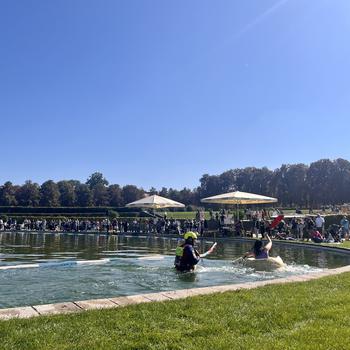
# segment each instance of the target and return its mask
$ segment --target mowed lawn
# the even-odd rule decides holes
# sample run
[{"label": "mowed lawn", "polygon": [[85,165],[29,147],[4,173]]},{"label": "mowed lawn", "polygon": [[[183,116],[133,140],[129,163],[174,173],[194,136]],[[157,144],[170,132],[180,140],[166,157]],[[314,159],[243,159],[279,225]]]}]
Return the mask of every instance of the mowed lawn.
[{"label": "mowed lawn", "polygon": [[308,282],[267,286],[257,289],[194,297],[182,300],[157,303],[150,303],[113,309],[86,312],[78,314],[35,318],[27,320],[13,320],[0,322],[0,349],[14,349],[28,350],[33,349],[134,349],[247,349],[251,350],[274,349],[319,349],[341,350],[350,349],[350,273]]},{"label": "mowed lawn", "polygon": [[[189,211],[183,212],[179,211],[177,212],[173,212],[167,211],[167,218],[180,219],[182,219],[191,220],[196,218],[197,211]],[[205,211],[205,213],[204,214],[206,219],[210,219],[210,215],[209,211]],[[163,216],[164,214],[164,212],[158,212],[156,213]]]}]

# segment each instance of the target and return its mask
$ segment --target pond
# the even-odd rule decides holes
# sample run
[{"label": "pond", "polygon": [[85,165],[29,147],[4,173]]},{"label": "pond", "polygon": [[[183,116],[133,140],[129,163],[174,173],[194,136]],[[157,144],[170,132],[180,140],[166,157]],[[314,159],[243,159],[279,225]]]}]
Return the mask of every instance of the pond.
[{"label": "pond", "polygon": [[[155,237],[114,236],[90,234],[66,234],[18,232],[4,233],[0,234],[0,266],[6,266],[63,261],[85,261],[87,265],[8,269],[0,270],[0,308],[111,297],[207,286],[248,282],[318,271],[350,264],[350,255],[302,247],[282,246],[274,245],[270,255],[275,256],[280,255],[288,265],[284,271],[262,272],[232,264],[232,260],[238,257],[251,248],[251,243],[228,240],[218,240],[217,250],[206,259],[202,259],[194,273],[178,274],[173,267],[174,253],[177,243],[177,238]],[[204,252],[213,244],[212,239],[198,241],[198,250]],[[101,263],[95,265],[97,259]]]}]

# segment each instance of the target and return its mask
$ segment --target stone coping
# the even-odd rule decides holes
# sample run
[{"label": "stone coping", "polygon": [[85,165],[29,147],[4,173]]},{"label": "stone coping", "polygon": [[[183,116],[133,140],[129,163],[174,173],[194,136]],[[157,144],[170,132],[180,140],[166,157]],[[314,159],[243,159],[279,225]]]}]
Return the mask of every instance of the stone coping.
[{"label": "stone coping", "polygon": [[139,295],[123,296],[112,298],[99,299],[57,303],[53,304],[39,305],[12,308],[4,309],[0,309],[0,320],[7,320],[15,318],[29,318],[44,315],[51,315],[73,313],[81,312],[87,310],[113,308],[122,307],[133,304],[138,304],[150,302],[160,302],[179,299],[183,299],[188,297],[246,289],[251,289],[269,285],[308,281],[328,276],[340,274],[346,272],[350,272],[350,265],[342,267],[319,272],[293,276],[269,280],[237,284],[225,285],[168,291],[164,291],[156,293],[148,293]]}]

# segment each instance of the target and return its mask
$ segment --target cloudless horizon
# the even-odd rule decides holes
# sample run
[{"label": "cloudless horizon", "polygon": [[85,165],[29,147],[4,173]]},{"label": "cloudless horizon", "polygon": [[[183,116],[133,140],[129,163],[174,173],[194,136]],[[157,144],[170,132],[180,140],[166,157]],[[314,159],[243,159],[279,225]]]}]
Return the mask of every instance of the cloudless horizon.
[{"label": "cloudless horizon", "polygon": [[39,183],[51,179],[55,181],[70,179],[85,181],[95,171],[102,172],[110,183],[133,184],[146,189],[152,187],[195,188],[204,173],[217,174],[230,169],[249,166],[275,168],[287,163],[309,163],[324,158],[350,158],[347,133],[350,127],[350,47],[347,42],[350,35],[350,2],[346,0],[228,0],[214,1],[204,0],[180,1],[77,0],[73,1],[3,0],[0,4],[0,125],[2,150],[0,184],[8,180],[18,185],[29,179]]}]

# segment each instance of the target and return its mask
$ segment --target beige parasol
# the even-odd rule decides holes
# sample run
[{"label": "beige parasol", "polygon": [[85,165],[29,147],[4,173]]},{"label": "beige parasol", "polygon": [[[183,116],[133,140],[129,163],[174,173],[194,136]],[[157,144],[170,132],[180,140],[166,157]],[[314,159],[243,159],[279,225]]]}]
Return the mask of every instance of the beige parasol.
[{"label": "beige parasol", "polygon": [[136,201],[130,203],[126,205],[126,207],[135,208],[149,208],[153,209],[168,208],[182,208],[186,206],[183,204],[170,199],[165,198],[157,195],[152,195],[147,197],[146,197]]},{"label": "beige parasol", "polygon": [[277,198],[269,197],[251,193],[236,191],[235,192],[231,192],[201,199],[201,202],[205,203],[222,204],[256,204],[269,203],[273,203],[277,202]]}]

